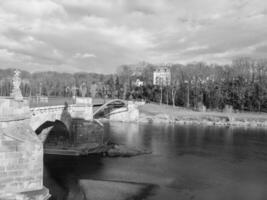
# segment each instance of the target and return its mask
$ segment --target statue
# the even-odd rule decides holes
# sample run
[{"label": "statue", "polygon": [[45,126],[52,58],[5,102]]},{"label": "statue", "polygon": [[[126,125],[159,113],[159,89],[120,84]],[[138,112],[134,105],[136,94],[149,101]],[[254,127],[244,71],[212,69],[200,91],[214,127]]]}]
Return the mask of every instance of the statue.
[{"label": "statue", "polygon": [[82,95],[82,97],[85,97],[87,92],[87,89],[86,84],[84,81],[80,86],[80,91]]},{"label": "statue", "polygon": [[74,104],[76,100],[77,88],[75,85],[71,87],[71,90],[73,102]]},{"label": "statue", "polygon": [[23,98],[20,88],[21,80],[20,76],[20,72],[19,70],[15,70],[14,73],[13,79],[12,80],[13,86],[11,94],[11,98],[12,97],[16,100],[22,101],[23,99]]},{"label": "statue", "polygon": [[77,91],[77,87],[76,86],[72,86],[71,89],[72,97],[75,98],[76,98]]}]

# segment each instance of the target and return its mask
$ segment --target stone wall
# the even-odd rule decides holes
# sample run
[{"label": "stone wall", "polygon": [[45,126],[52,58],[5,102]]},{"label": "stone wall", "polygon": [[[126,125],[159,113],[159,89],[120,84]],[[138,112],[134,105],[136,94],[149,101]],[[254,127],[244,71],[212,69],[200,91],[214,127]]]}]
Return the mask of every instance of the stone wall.
[{"label": "stone wall", "polygon": [[112,121],[132,122],[137,122],[139,119],[139,115],[138,104],[134,103],[136,102],[128,101],[128,104],[126,108],[124,107],[117,109],[113,111],[109,114],[109,119]]},{"label": "stone wall", "polygon": [[30,111],[27,101],[19,101],[12,99],[0,99],[0,199],[25,199],[28,193],[32,193],[32,191],[38,191],[33,194],[38,194],[38,198],[31,195],[31,199],[45,199],[49,194],[43,187],[43,147],[42,143],[38,138],[30,126]]},{"label": "stone wall", "polygon": [[93,107],[92,98],[86,97],[77,97],[76,99],[75,110],[72,114],[72,117],[75,118],[80,118],[86,120],[93,120]]},{"label": "stone wall", "polygon": [[76,101],[75,99],[76,103],[76,104],[87,105],[92,105],[92,98],[88,97],[76,97]]}]

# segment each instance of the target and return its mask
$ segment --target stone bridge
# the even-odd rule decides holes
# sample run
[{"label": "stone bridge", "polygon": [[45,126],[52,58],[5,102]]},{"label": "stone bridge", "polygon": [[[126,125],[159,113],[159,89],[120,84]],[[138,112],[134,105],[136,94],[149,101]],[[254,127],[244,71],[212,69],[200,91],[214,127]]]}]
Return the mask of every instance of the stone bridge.
[{"label": "stone bridge", "polygon": [[114,103],[119,103],[123,104],[123,106],[119,108],[111,110],[110,111],[110,112],[105,115],[105,116],[109,118],[109,120],[114,121],[131,122],[138,121],[139,117],[139,111],[137,107],[140,105],[144,104],[144,102],[125,101],[126,100],[117,99],[113,99],[104,104],[99,108],[95,111],[94,111],[93,115],[94,117],[97,113],[106,108]]},{"label": "stone bridge", "polygon": [[73,119],[77,118],[87,120],[93,120],[93,108],[92,99],[90,98],[77,98],[75,104],[67,105],[47,106],[30,108],[31,113],[30,124],[30,125],[34,131],[35,130],[47,121],[52,121],[59,120],[63,122],[69,130],[69,128],[70,124],[68,116],[72,118]]},{"label": "stone bridge", "polygon": [[113,100],[106,103],[93,112],[92,98],[77,98],[75,104],[67,105],[49,106],[30,108],[27,100],[12,98],[0,98],[0,199],[17,199],[26,200],[30,199],[37,200],[44,200],[50,197],[48,189],[43,186],[43,143],[38,137],[35,132],[41,125],[48,121],[60,120],[69,128],[68,117],[73,118],[78,118],[88,120],[94,120],[94,115],[116,102],[122,102],[122,107],[111,110],[108,114],[109,120],[124,121],[138,121],[139,113],[137,107],[139,103],[130,102],[119,100]]},{"label": "stone bridge", "polygon": [[[27,100],[11,98],[0,98],[0,199],[17,199],[26,200],[30,199],[37,200],[44,200],[50,197],[48,189],[43,186],[43,144],[34,131],[40,126],[47,121],[61,120],[62,122],[66,123],[65,113],[73,118],[80,118],[88,120],[93,120],[93,109],[92,100],[89,98],[77,98],[76,104],[68,105],[68,108],[64,105],[43,107],[30,108]],[[113,110],[109,115],[114,117],[110,119],[121,121],[130,120],[136,120],[139,116],[137,110],[137,105],[131,102],[125,102],[124,107]],[[107,106],[114,101],[102,105],[99,111]],[[129,117],[131,114],[135,113],[134,117]]]},{"label": "stone bridge", "polygon": [[70,128],[70,124],[68,116],[69,116],[73,119],[93,120],[97,114],[115,103],[120,103],[123,105],[119,108],[113,109],[108,113],[104,115],[112,121],[119,121],[130,122],[137,121],[139,117],[139,110],[136,108],[143,103],[137,102],[127,101],[119,99],[110,100],[104,104],[94,111],[93,112],[93,107],[92,98],[76,98],[76,103],[74,104],[67,105],[47,106],[30,108],[31,114],[30,125],[34,131],[43,124],[48,121],[52,121],[59,120],[65,124],[68,130]]},{"label": "stone bridge", "polygon": [[[47,121],[61,120],[68,128],[70,124],[67,122],[72,118],[79,118],[87,120],[93,120],[93,106],[91,98],[76,98],[76,104],[55,106],[50,106],[30,108],[29,105],[29,101],[24,99],[19,88],[21,81],[18,70],[13,77],[13,87],[11,97],[5,98],[0,98],[0,199],[11,200],[19,199],[22,200],[47,200],[50,196],[48,189],[43,186],[43,144],[39,137],[36,134],[35,130]],[[124,102],[124,106],[118,109],[112,110],[109,114],[111,118],[120,121],[129,121],[137,119],[139,113],[136,104],[131,102]],[[107,103],[100,108],[99,111],[114,102],[114,101]],[[136,117],[129,117],[134,115]]]}]

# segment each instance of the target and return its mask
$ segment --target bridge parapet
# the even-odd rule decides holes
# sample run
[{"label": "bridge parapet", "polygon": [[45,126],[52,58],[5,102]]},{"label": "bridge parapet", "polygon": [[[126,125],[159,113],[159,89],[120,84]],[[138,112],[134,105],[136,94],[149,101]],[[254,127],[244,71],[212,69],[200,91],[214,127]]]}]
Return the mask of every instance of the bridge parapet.
[{"label": "bridge parapet", "polygon": [[76,98],[75,102],[76,100],[75,104],[78,105],[85,105],[92,106],[93,105],[92,100],[92,98],[84,97],[76,97]]}]

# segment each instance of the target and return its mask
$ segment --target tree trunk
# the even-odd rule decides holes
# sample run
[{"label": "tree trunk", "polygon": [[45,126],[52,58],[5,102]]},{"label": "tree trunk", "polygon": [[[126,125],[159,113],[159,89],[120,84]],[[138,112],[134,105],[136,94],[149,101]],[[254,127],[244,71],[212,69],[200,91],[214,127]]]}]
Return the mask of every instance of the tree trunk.
[{"label": "tree trunk", "polygon": [[169,97],[168,99],[169,95],[169,91],[167,87],[167,96],[166,94],[167,100],[166,98],[167,102],[167,105],[169,105]]},{"label": "tree trunk", "polygon": [[190,106],[190,93],[189,95],[190,91],[189,87],[190,87],[188,83],[187,90],[187,100],[186,107],[189,108]]},{"label": "tree trunk", "polygon": [[160,89],[161,90],[160,103],[161,106],[162,102],[162,85]]},{"label": "tree trunk", "polygon": [[175,106],[175,101],[176,91],[173,87],[172,92],[172,102],[174,108]]}]

